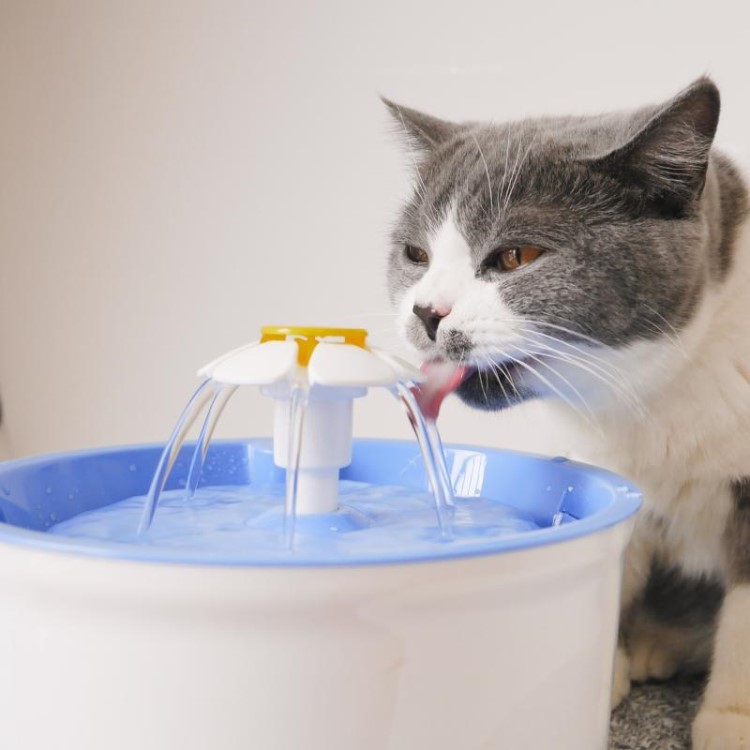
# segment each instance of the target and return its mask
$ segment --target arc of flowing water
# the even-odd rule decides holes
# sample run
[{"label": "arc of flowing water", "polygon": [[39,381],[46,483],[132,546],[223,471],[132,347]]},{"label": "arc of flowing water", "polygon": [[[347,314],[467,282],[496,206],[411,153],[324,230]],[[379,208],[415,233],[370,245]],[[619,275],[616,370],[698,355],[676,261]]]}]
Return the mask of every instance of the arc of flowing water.
[{"label": "arc of flowing water", "polygon": [[437,427],[436,421],[431,419],[425,419],[425,422],[429,443],[436,460],[439,478],[441,482],[445,504],[449,506],[455,506],[453,490],[453,487],[447,465],[445,451],[440,433]]},{"label": "arc of flowing water", "polygon": [[294,546],[296,519],[296,511],[304,420],[309,398],[309,385],[305,383],[296,383],[292,386],[290,398],[288,442],[287,454],[286,487],[283,531],[284,541],[287,548],[291,550]]},{"label": "arc of flowing water", "polygon": [[143,534],[150,528],[162,490],[172,469],[188,431],[212,396],[209,387],[211,380],[207,379],[202,382],[190,398],[184,410],[180,416],[170,437],[162,453],[149,489],[142,513],[138,530],[139,535]]},{"label": "arc of flowing water", "polygon": [[191,500],[194,495],[198,485],[211,439],[216,426],[227,404],[237,389],[237,386],[217,385],[200,432],[191,463],[186,486],[186,498]]},{"label": "arc of flowing water", "polygon": [[[336,511],[338,492],[338,471],[351,460],[352,422],[352,401],[374,386],[390,388],[403,405],[419,442],[434,499],[438,522],[443,538],[451,535],[453,495],[440,437],[433,419],[459,368],[454,367],[435,381],[440,385],[432,394],[413,392],[415,382],[426,380],[427,376],[396,357],[366,346],[367,331],[356,329],[296,327],[265,327],[260,341],[221,357],[198,372],[208,377],[194,393],[179,419],[161,455],[145,501],[137,533],[144,534],[152,524],[163,491],[188,432],[202,410],[210,401],[190,463],[186,484],[186,500],[193,498],[199,485],[214,429],[229,400],[239,385],[258,385],[277,401],[274,434],[274,462],[287,470],[282,536],[288,548],[294,548],[297,513],[321,514]],[[302,464],[303,428],[310,436],[310,448]],[[308,408],[313,387],[325,390],[325,397],[313,396],[313,408]],[[434,403],[435,415],[423,403]]]},{"label": "arc of flowing water", "polygon": [[394,394],[402,403],[421,450],[428,480],[433,492],[436,514],[441,535],[445,539],[449,539],[452,535],[452,515],[453,495],[441,443],[436,425],[432,428],[433,436],[430,435],[430,430],[409,384],[404,382],[399,382],[395,387]]}]

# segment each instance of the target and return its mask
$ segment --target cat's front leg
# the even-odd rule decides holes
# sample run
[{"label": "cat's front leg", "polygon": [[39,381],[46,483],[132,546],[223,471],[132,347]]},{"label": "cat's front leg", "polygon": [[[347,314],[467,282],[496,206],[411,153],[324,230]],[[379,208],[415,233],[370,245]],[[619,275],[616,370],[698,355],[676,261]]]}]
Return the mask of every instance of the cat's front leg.
[{"label": "cat's front leg", "polygon": [[616,708],[629,693],[631,685],[630,670],[630,662],[625,643],[625,635],[631,610],[645,589],[654,556],[654,535],[650,520],[643,516],[637,522],[632,536],[625,553],[621,593],[621,612],[620,635],[614,665],[611,699],[611,709]]},{"label": "cat's front leg", "polygon": [[702,706],[693,726],[693,750],[750,750],[750,582],[732,587],[727,593],[721,613],[715,648],[712,671]]},{"label": "cat's front leg", "polygon": [[730,517],[726,532],[728,559],[729,586],[721,612],[715,645],[712,671],[701,708],[693,726],[693,750],[750,750],[750,479],[735,484],[735,511]]}]

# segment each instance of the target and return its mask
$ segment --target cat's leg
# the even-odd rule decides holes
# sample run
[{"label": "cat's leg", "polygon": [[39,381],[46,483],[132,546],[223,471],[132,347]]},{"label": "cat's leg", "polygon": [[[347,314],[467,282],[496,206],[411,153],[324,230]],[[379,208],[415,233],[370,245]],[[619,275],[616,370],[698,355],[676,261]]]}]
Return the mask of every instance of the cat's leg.
[{"label": "cat's leg", "polygon": [[728,592],[721,613],[715,648],[711,675],[701,708],[693,726],[693,750],[750,750],[750,582],[730,588]]},{"label": "cat's leg", "polygon": [[618,644],[615,658],[611,702],[611,708],[614,709],[630,694],[631,682],[629,674],[629,660],[623,644]]},{"label": "cat's leg", "polygon": [[626,648],[626,636],[628,622],[637,603],[646,587],[654,555],[654,535],[648,519],[642,516],[637,523],[625,553],[621,595],[621,614],[620,635],[614,665],[611,706],[614,710],[629,693],[631,684],[629,657]]},{"label": "cat's leg", "polygon": [[627,646],[629,657],[629,675],[632,682],[644,682],[650,680],[667,680],[678,674],[700,674],[707,670],[710,663],[713,628],[709,627],[688,625],[684,627],[672,626],[657,622],[645,616],[629,633]]},{"label": "cat's leg", "polygon": [[726,537],[728,553],[728,589],[720,616],[714,652],[712,671],[701,708],[693,726],[693,750],[750,750],[750,481],[744,480],[735,486],[736,508],[727,525]]},{"label": "cat's leg", "polygon": [[723,585],[717,580],[687,577],[676,568],[657,564],[653,568],[642,598],[631,616],[626,637],[630,663],[629,672],[632,681],[640,682],[652,679],[666,680],[678,673],[704,673],[709,666],[718,613],[724,594]]}]

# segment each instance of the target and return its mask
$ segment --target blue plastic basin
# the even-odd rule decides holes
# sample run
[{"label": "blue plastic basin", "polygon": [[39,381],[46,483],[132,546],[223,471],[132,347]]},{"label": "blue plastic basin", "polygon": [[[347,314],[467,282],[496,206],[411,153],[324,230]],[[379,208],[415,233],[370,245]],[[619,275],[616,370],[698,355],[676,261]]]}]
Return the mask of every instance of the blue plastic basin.
[{"label": "blue plastic basin", "polygon": [[[149,445],[48,455],[0,464],[0,541],[70,553],[152,561],[230,565],[305,565],[305,559],[271,563],[250,549],[242,557],[144,545],[112,543],[61,537],[43,533],[50,527],[80,513],[147,492],[162,446]],[[561,458],[547,458],[485,448],[450,445],[447,458],[457,496],[490,498],[528,512],[543,529],[502,538],[480,554],[493,554],[557,543],[591,534],[621,522],[633,515],[640,506],[640,493],[631,483],[609,472]],[[425,489],[426,482],[418,447],[411,441],[359,440],[354,442],[353,463],[341,473],[342,479]],[[219,441],[211,445],[201,484],[237,485],[283,479],[283,472],[273,465],[271,440],[257,439],[240,441]],[[363,557],[357,564],[443,559],[478,554],[448,545],[439,554],[388,559]],[[183,447],[166,489],[184,487],[193,445]],[[553,526],[555,514],[563,523]],[[341,564],[334,559],[321,564]]]}]

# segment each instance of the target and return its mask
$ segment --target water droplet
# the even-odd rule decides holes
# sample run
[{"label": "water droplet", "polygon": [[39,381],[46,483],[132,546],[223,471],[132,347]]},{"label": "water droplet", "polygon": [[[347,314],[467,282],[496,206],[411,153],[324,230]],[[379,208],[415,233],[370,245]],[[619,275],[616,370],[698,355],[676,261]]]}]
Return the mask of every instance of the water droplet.
[{"label": "water droplet", "polygon": [[135,464],[130,464],[129,467],[128,466],[130,472],[136,472],[137,468]]}]

